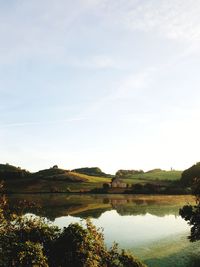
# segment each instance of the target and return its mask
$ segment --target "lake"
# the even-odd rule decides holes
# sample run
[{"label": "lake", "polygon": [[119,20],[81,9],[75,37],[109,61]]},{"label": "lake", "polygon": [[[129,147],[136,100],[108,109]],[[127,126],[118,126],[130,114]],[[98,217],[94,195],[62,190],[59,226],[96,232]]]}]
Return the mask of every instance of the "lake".
[{"label": "lake", "polygon": [[118,243],[121,248],[126,248],[145,262],[149,267],[172,267],[199,267],[200,265],[198,258],[200,254],[200,242],[190,243],[187,238],[190,232],[190,228],[184,220],[179,215],[179,209],[184,205],[188,203],[194,204],[194,198],[190,196],[133,195],[89,195],[45,194],[38,194],[36,195],[13,195],[9,197],[10,201],[12,205],[23,199],[36,203],[36,207],[24,210],[25,213],[33,213],[47,218],[60,227],[66,226],[73,222],[79,222],[83,224],[85,219],[90,217],[93,223],[98,227],[103,228],[105,239],[107,246],[111,246],[114,241]]}]

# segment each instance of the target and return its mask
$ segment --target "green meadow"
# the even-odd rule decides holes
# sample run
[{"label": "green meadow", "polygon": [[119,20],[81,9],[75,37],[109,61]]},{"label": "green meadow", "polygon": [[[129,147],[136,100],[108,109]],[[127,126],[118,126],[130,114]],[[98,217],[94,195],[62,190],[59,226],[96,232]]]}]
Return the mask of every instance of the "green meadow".
[{"label": "green meadow", "polygon": [[167,171],[158,169],[153,170],[146,172],[139,172],[130,171],[129,170],[127,174],[125,170],[120,176],[107,174],[103,172],[98,168],[84,168],[72,170],[68,170],[59,168],[56,165],[48,169],[41,170],[37,172],[33,173],[23,169],[7,164],[0,164],[0,176],[1,180],[4,180],[6,191],[11,193],[15,193],[19,192],[23,193],[30,193],[49,192],[53,193],[60,192],[76,192],[87,191],[98,188],[102,188],[104,184],[110,184],[113,178],[118,177],[130,188],[135,184],[147,184],[160,185],[166,186],[178,183],[181,177],[182,171],[174,170]]}]

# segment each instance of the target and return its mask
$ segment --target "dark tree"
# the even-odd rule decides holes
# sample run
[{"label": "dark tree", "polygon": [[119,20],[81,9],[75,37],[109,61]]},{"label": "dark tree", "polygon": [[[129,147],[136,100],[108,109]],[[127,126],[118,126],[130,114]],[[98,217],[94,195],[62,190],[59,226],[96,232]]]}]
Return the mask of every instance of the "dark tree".
[{"label": "dark tree", "polygon": [[181,183],[185,186],[192,186],[195,181],[195,179],[200,177],[200,162],[197,163],[189,168],[183,171],[181,178]]},{"label": "dark tree", "polygon": [[200,178],[196,178],[194,181],[193,188],[193,192],[196,196],[196,205],[192,206],[193,205],[186,205],[181,209],[180,209],[179,213],[181,216],[181,217],[185,219],[191,227],[191,232],[189,237],[190,241],[194,242],[195,241],[200,240]]}]

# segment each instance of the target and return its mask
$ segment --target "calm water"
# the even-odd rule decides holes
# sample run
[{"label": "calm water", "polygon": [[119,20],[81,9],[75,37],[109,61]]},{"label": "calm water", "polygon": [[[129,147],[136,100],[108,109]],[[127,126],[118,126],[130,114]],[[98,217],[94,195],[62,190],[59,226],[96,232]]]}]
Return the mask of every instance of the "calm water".
[{"label": "calm water", "polygon": [[171,196],[123,195],[84,195],[43,194],[39,195],[22,195],[14,196],[9,200],[13,203],[20,199],[25,199],[36,202],[38,207],[24,212],[31,212],[38,215],[47,217],[55,224],[61,227],[66,226],[73,222],[81,222],[84,226],[84,219],[90,217],[95,225],[104,229],[105,241],[108,246],[115,242],[119,243],[120,247],[128,249],[144,261],[147,265],[152,267],[161,266],[165,267],[176,266],[199,267],[200,265],[198,258],[200,251],[200,242],[190,243],[187,239],[190,229],[186,222],[179,216],[179,208],[188,203],[194,203],[193,197],[189,196]]}]

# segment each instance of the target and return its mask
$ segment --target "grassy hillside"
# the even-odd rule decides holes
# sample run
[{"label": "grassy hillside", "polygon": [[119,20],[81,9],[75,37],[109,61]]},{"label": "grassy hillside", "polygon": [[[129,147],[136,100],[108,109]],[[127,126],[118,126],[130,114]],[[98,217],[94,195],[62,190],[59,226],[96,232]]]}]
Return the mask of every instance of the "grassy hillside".
[{"label": "grassy hillside", "polygon": [[74,172],[87,175],[91,176],[104,177],[108,177],[110,178],[114,175],[107,174],[103,172],[102,171],[100,168],[96,167],[85,167],[83,168],[79,168],[72,170]]},{"label": "grassy hillside", "polygon": [[180,180],[182,172],[183,171],[171,170],[173,171],[168,171],[157,169],[158,170],[154,170],[143,173],[126,175],[127,176],[121,177],[125,182],[130,184],[139,183],[150,183],[148,182],[157,183],[155,182],[164,183],[168,183]]},{"label": "grassy hillside", "polygon": [[30,192],[28,193],[35,192],[65,192],[72,191],[89,190],[98,187],[102,187],[104,183],[110,182],[110,178],[103,177],[91,176],[70,171],[57,168],[52,168],[43,170],[31,174],[26,177],[20,177],[17,179],[4,179],[5,183],[5,187],[8,192]]},{"label": "grassy hillside", "polygon": [[[35,192],[67,192],[71,191],[74,192],[90,190],[96,188],[102,188],[104,183],[111,183],[111,178],[106,173],[104,177],[103,175],[104,173],[98,168],[83,168],[70,171],[58,168],[59,167],[55,165],[54,167],[36,172],[37,173],[31,173],[18,167],[13,166],[8,164],[0,164],[0,180],[5,180],[5,187],[8,192],[34,193]],[[130,186],[137,183],[144,184],[150,183],[154,184],[158,184],[166,186],[180,180],[181,175],[182,171],[166,171],[159,169],[155,169],[147,172],[139,171],[121,170],[116,173],[126,183]]]},{"label": "grassy hillside", "polygon": [[82,176],[77,173],[68,171],[69,170],[65,170],[57,168],[51,168],[49,169],[42,170],[31,175],[33,179],[34,178],[44,180],[44,179],[50,181],[61,181],[78,183],[85,182],[89,180],[87,178]]},{"label": "grassy hillside", "polygon": [[136,174],[132,177],[136,179],[142,179],[140,178],[147,180],[160,180],[171,181],[180,180],[181,175],[182,171],[177,171],[175,170],[171,171],[160,170],[156,171],[152,171],[141,174]]}]

